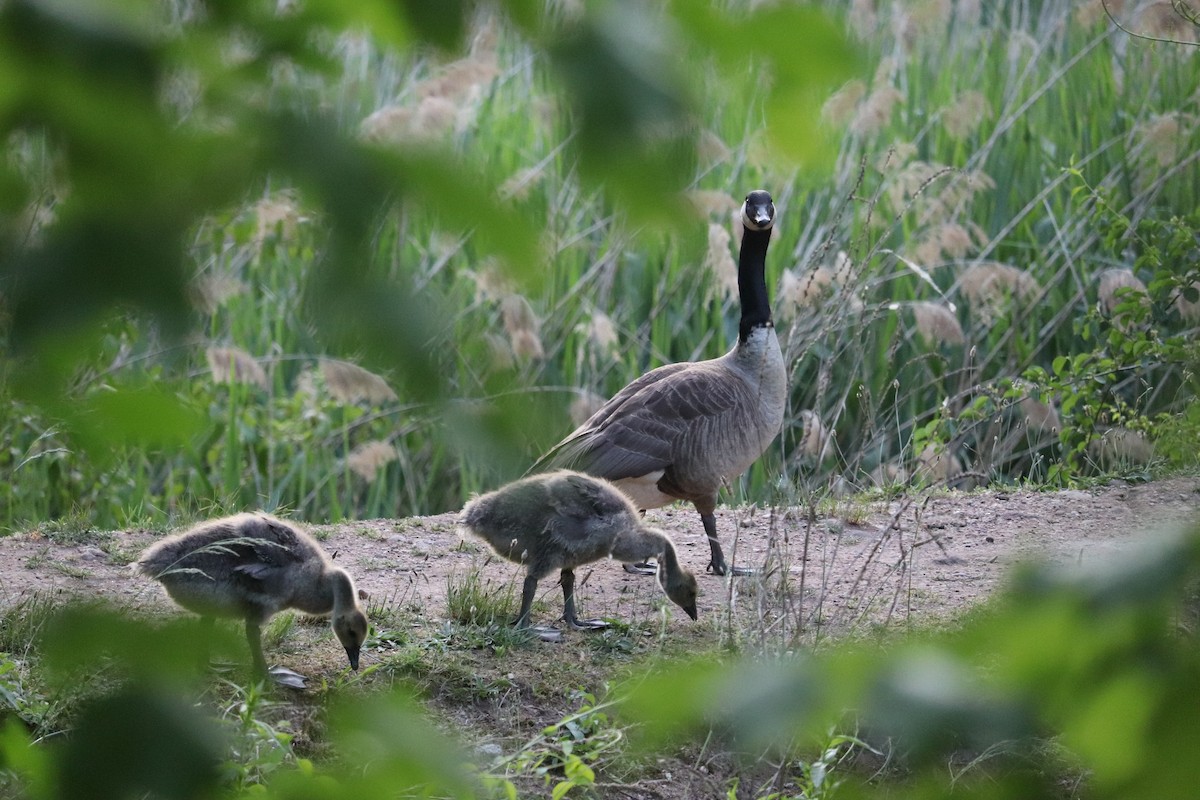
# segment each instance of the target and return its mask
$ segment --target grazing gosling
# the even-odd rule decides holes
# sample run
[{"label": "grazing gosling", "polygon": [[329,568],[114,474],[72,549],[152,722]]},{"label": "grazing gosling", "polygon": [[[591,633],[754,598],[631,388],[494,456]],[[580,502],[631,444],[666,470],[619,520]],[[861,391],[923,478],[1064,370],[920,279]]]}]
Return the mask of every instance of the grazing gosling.
[{"label": "grazing gosling", "polygon": [[354,583],[346,571],[336,566],[312,537],[290,524],[264,513],[244,513],[207,522],[163,539],[145,550],[134,565],[134,570],[161,583],[174,602],[204,618],[221,617],[242,618],[256,674],[262,676],[268,673],[261,643],[261,626],[274,614],[287,608],[321,616],[332,615],[332,629],[345,650],[351,667],[358,670],[360,650],[368,632],[368,620],[358,604]]},{"label": "grazing gosling", "polygon": [[627,561],[640,561],[654,556],[660,559],[659,580],[669,598],[695,620],[698,589],[694,575],[680,566],[672,540],[662,531],[644,525],[636,506],[610,482],[566,469],[524,478],[467,502],[458,520],[461,527],[488,542],[499,556],[527,566],[520,611],[515,625],[526,629],[538,580],[559,569],[564,598],[564,619],[572,629],[605,628],[606,624],[598,620],[579,621],[574,604],[574,568],[609,557]]}]

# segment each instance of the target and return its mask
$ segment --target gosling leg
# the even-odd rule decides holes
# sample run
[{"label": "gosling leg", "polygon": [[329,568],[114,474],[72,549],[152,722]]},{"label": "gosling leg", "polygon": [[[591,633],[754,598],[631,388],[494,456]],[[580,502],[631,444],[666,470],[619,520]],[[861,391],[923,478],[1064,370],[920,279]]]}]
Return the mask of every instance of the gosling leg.
[{"label": "gosling leg", "polygon": [[260,623],[256,620],[247,618],[245,622],[245,632],[251,655],[254,678],[262,678],[268,676],[268,671],[262,647]]},{"label": "gosling leg", "polygon": [[598,619],[590,620],[579,620],[576,614],[574,599],[574,588],[575,578],[573,570],[562,569],[560,579],[564,596],[564,619],[571,628],[577,630],[601,629],[609,627],[608,623]]},{"label": "gosling leg", "polygon": [[521,630],[528,630],[541,640],[554,643],[563,641],[562,632],[552,627],[542,626],[530,626],[530,616],[531,608],[536,592],[538,579],[530,574],[524,581],[523,585],[521,609],[514,625]]}]

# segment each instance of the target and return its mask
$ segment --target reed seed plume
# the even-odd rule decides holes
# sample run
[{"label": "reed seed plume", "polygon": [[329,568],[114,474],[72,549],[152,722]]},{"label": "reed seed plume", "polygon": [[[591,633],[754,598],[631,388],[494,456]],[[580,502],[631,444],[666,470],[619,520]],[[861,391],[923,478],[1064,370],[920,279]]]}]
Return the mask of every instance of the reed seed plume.
[{"label": "reed seed plume", "polygon": [[256,201],[252,209],[256,226],[254,241],[259,248],[267,241],[272,240],[287,243],[294,241],[300,225],[308,220],[302,213],[297,201],[290,192],[279,192]]},{"label": "reed seed plume", "polygon": [[359,445],[347,456],[347,466],[369,483],[374,482],[387,465],[398,458],[398,453],[395,447],[390,442],[379,440],[373,440]]},{"label": "reed seed plume", "polygon": [[1197,117],[1179,112],[1172,112],[1152,116],[1134,126],[1137,186],[1144,188],[1158,180],[1164,170],[1188,155],[1190,150],[1189,143],[1195,130]]},{"label": "reed seed plume", "polygon": [[929,301],[918,301],[911,304],[915,325],[915,331],[927,346],[935,347],[942,344],[958,346],[965,344],[965,336],[961,325],[955,313],[941,303]]},{"label": "reed seed plume", "polygon": [[450,62],[443,67],[434,75],[418,83],[414,88],[414,94],[423,100],[427,98],[438,98],[457,104],[476,102],[486,91],[497,76],[499,71],[492,52],[489,57],[471,57]]},{"label": "reed seed plume", "polygon": [[1053,403],[1043,402],[1037,387],[1025,380],[1019,379],[1013,382],[1015,386],[1025,392],[1017,404],[1024,421],[1028,426],[1030,430],[1039,434],[1055,434],[1061,430],[1061,422],[1057,409]]},{"label": "reed seed plume", "polygon": [[978,91],[970,90],[958,95],[941,113],[942,124],[948,135],[953,139],[962,140],[973,134],[983,122],[992,118],[992,109],[985,95]]},{"label": "reed seed plume", "polygon": [[970,228],[956,222],[948,222],[938,225],[931,226],[919,237],[913,252],[915,261],[921,264],[930,265],[938,264],[945,259],[962,259],[970,252],[986,240],[982,230],[972,223]]},{"label": "reed seed plume", "polygon": [[519,360],[542,360],[546,357],[540,335],[540,325],[528,300],[520,294],[510,293],[501,300],[501,314],[504,327],[509,336],[513,354]]},{"label": "reed seed plume", "polygon": [[574,426],[580,426],[604,405],[607,399],[591,391],[580,391],[571,402],[568,409],[569,416]]},{"label": "reed seed plume", "polygon": [[1152,461],[1155,455],[1153,446],[1140,431],[1135,431],[1122,427],[1113,427],[1106,430],[1088,443],[1088,454],[1102,470],[1109,470],[1144,465]]},{"label": "reed seed plume", "polygon": [[1074,13],[1074,20],[1083,27],[1089,28],[1102,21],[1107,26],[1109,20],[1104,6],[1118,19],[1123,19],[1125,8],[1125,0],[1082,0],[1076,7]]},{"label": "reed seed plume", "polygon": [[908,469],[898,462],[893,460],[880,464],[871,471],[868,477],[875,486],[883,488],[900,485],[906,485],[912,480]]},{"label": "reed seed plume", "polygon": [[852,33],[862,40],[867,41],[875,34],[879,25],[879,15],[876,8],[876,0],[853,0],[848,14],[848,27]]},{"label": "reed seed plume", "polygon": [[874,162],[875,169],[886,176],[893,176],[905,167],[917,153],[917,148],[914,143],[905,141],[896,141],[877,156]]},{"label": "reed seed plume", "polygon": [[803,409],[798,413],[797,418],[802,431],[797,446],[799,452],[805,457],[818,461],[822,460],[827,454],[830,434],[817,412],[810,409]]},{"label": "reed seed plume", "polygon": [[488,373],[503,372],[513,369],[516,363],[510,339],[494,332],[488,331],[483,334],[484,341],[488,351]]},{"label": "reed seed plume", "polygon": [[527,361],[540,361],[545,359],[545,352],[541,339],[535,331],[522,329],[511,334],[511,342],[513,354],[518,360]]},{"label": "reed seed plume", "polygon": [[941,164],[922,161],[911,161],[896,173],[885,189],[885,197],[892,212],[896,214],[912,213],[919,225],[941,225],[961,217],[977,194],[995,188],[995,180],[980,170],[958,170]]},{"label": "reed seed plume", "polygon": [[973,313],[981,323],[989,326],[1004,315],[1013,301],[1027,303],[1036,296],[1040,288],[1036,280],[1026,272],[1015,267],[997,262],[978,262],[965,269],[958,278],[958,290],[971,306]]},{"label": "reed seed plume", "polygon": [[616,325],[608,315],[596,309],[592,309],[587,321],[579,326],[598,352],[607,355],[611,355],[617,352],[619,341]]},{"label": "reed seed plume", "polygon": [[481,262],[478,269],[465,271],[475,285],[474,303],[478,304],[485,301],[498,302],[513,293],[513,285],[498,259],[490,257]]},{"label": "reed seed plume", "polygon": [[503,182],[497,192],[502,199],[519,201],[527,199],[533,189],[545,177],[546,171],[543,166],[533,166],[519,170]]},{"label": "reed seed plume", "polygon": [[732,155],[732,150],[716,133],[708,129],[704,129],[700,132],[697,143],[697,155],[701,163],[713,165],[728,161]]},{"label": "reed seed plume", "polygon": [[391,105],[373,112],[360,125],[360,135],[364,140],[378,144],[398,146],[412,143],[435,142],[455,132],[458,126],[460,109],[453,101],[442,96],[423,97],[416,105]]},{"label": "reed seed plume", "polygon": [[795,311],[818,304],[834,292],[834,272],[826,267],[817,267],[798,275],[794,270],[785,270],[781,276],[778,309],[781,319],[790,319]]},{"label": "reed seed plume", "polygon": [[216,312],[228,299],[245,293],[248,288],[244,282],[232,276],[224,274],[207,273],[196,278],[189,287],[189,295],[193,307],[202,312],[210,315]]},{"label": "reed seed plume", "polygon": [[963,469],[960,459],[941,444],[928,444],[916,458],[913,474],[914,479],[933,484],[948,486],[962,473]]},{"label": "reed seed plume", "polygon": [[[1135,13],[1133,29],[1143,35],[1180,42],[1195,43],[1200,32],[1195,24],[1188,20],[1176,5],[1181,0],[1157,0],[1153,2],[1146,2],[1140,5]],[[1185,2],[1180,4],[1187,8],[1189,4]],[[1191,10],[1196,11],[1194,5]]]},{"label": "reed seed plume", "polygon": [[[1200,321],[1200,297],[1195,301],[1188,300],[1183,290],[1177,288],[1173,293],[1172,305],[1179,317],[1187,324],[1195,324]],[[1200,294],[1200,281],[1191,283],[1190,288]]]},{"label": "reed seed plume", "polygon": [[1129,295],[1135,293],[1141,296],[1137,298],[1142,305],[1148,305],[1149,301],[1145,285],[1131,270],[1119,268],[1103,270],[1098,277],[1097,299],[1101,310],[1112,319],[1114,326],[1121,330],[1129,330],[1132,324],[1131,314],[1118,310],[1122,303],[1132,299]]},{"label": "reed seed plume", "polygon": [[821,111],[821,117],[832,125],[840,127],[850,122],[854,118],[860,103],[866,95],[866,84],[860,79],[855,79],[846,83],[834,92],[823,105]]},{"label": "reed seed plume", "polygon": [[872,90],[858,107],[849,128],[852,132],[861,136],[871,136],[883,129],[890,121],[897,104],[904,99],[904,94],[895,86],[887,85]]},{"label": "reed seed plume", "polygon": [[943,41],[951,19],[951,0],[912,0],[914,2],[892,3],[893,17],[893,29],[898,40],[902,41],[911,46],[922,40],[937,42]]},{"label": "reed seed plume", "polygon": [[738,210],[739,206],[738,201],[726,192],[713,190],[691,190],[686,193],[687,200],[702,218],[724,220]]},{"label": "reed seed plume", "polygon": [[324,380],[332,396],[343,404],[352,404],[364,400],[373,405],[380,405],[398,400],[397,395],[382,377],[350,362],[322,357],[319,361],[319,367]]},{"label": "reed seed plume", "polygon": [[[714,286],[726,297],[736,297],[738,292],[737,275],[737,265],[733,258],[731,248],[731,235],[725,226],[714,223],[709,225],[708,234],[708,247],[705,260],[705,267],[715,278]],[[738,228],[740,231],[740,212],[738,212]]]},{"label": "reed seed plume", "polygon": [[253,356],[241,349],[234,347],[209,347],[206,351],[206,357],[214,382],[226,384],[241,383],[249,384],[264,390],[269,388],[268,378],[262,367]]},{"label": "reed seed plume", "polygon": [[848,254],[844,250],[840,250],[835,254],[832,270],[834,282],[844,289],[852,288],[856,280],[857,274],[854,264]]}]

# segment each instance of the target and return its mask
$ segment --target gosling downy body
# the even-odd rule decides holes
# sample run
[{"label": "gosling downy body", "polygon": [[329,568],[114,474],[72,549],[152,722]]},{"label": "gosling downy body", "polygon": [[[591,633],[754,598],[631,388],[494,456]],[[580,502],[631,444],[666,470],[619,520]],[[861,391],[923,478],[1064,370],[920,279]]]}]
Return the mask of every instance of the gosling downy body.
[{"label": "gosling downy body", "polygon": [[134,566],[136,571],[161,583],[170,597],[179,605],[206,618],[223,617],[243,619],[255,672],[263,676],[267,671],[261,643],[261,627],[271,616],[287,608],[331,618],[332,629],[346,652],[351,668],[358,670],[360,650],[368,631],[368,620],[359,605],[353,581],[346,571],[336,566],[312,537],[288,523],[263,513],[244,513],[207,522],[163,539],[146,549]]},{"label": "gosling downy body", "polygon": [[627,561],[659,557],[659,581],[669,598],[695,620],[698,589],[694,575],[680,567],[672,540],[664,533],[643,523],[641,515],[628,498],[609,482],[572,471],[562,470],[527,477],[467,502],[458,520],[462,528],[488,542],[500,557],[527,566],[520,611],[516,623],[518,627],[528,627],[530,610],[539,580],[559,570],[564,598],[564,619],[572,629],[604,627],[604,622],[578,620],[574,600],[574,568],[609,557]]},{"label": "gosling downy body", "polygon": [[711,548],[710,571],[725,575],[728,567],[717,533],[714,513],[720,488],[747,469],[766,449],[782,428],[787,392],[786,369],[772,320],[765,277],[766,255],[776,211],[767,191],[751,191],[742,206],[743,236],[740,249],[738,279],[741,313],[738,341],[728,353],[716,359],[662,365],[631,382],[534,465],[534,471],[549,465],[570,468],[613,481],[642,511],[680,500],[690,501],[699,513]]}]

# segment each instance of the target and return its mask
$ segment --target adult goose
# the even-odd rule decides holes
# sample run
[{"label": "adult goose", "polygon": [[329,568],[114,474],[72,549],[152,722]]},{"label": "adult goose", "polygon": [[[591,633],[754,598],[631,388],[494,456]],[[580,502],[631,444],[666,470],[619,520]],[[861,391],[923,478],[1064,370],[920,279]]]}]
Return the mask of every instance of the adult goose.
[{"label": "adult goose", "polygon": [[[181,533],[164,538],[145,550],[134,565],[135,571],[161,583],[170,597],[179,605],[205,618],[226,617],[242,619],[256,675],[268,674],[261,641],[261,627],[273,614],[288,608],[320,616],[331,616],[332,629],[346,652],[350,666],[357,671],[360,651],[368,630],[368,620],[358,604],[358,596],[349,573],[335,566],[314,538],[294,526],[265,513],[245,513],[209,521]],[[288,677],[303,678],[289,671],[282,671]]]},{"label": "adult goose", "polygon": [[[711,549],[710,571],[723,576],[729,569],[718,537],[714,513],[720,487],[747,469],[765,450],[781,430],[787,391],[785,366],[771,316],[765,274],[766,256],[775,216],[775,207],[768,191],[750,191],[740,209],[744,230],[739,257],[738,280],[741,314],[738,340],[730,351],[717,359],[664,365],[646,373],[622,389],[585,422],[542,457],[531,471],[548,466],[568,467],[613,481],[642,511],[680,500],[690,501],[699,512]],[[747,574],[751,570],[737,569],[734,574]]]},{"label": "adult goose", "polygon": [[[668,596],[695,621],[698,589],[694,575],[680,567],[672,540],[663,532],[643,524],[640,514],[627,497],[609,482],[572,471],[562,470],[524,478],[467,502],[459,517],[459,526],[489,543],[498,556],[526,566],[521,605],[515,625],[526,629],[538,581],[558,569],[564,597],[564,619],[571,628],[579,630],[606,627],[606,622],[578,619],[574,599],[574,568],[609,557],[625,560],[642,560],[656,556],[660,560],[659,581]],[[541,638],[556,642],[561,636],[556,630],[534,629]]]}]

